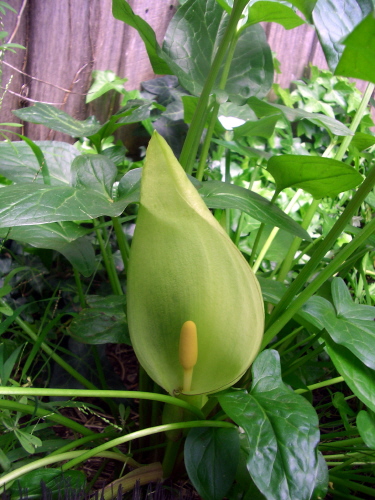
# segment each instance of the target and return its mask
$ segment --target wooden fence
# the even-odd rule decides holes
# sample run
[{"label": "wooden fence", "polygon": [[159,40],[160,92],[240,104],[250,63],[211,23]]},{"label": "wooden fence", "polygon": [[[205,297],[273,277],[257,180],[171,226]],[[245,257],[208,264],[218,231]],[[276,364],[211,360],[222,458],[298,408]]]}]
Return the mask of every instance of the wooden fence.
[{"label": "wooden fence", "polygon": [[[141,82],[154,76],[142,41],[136,31],[112,17],[110,0],[7,0],[19,14],[8,11],[2,19],[3,29],[9,33],[7,40],[26,46],[26,50],[17,49],[16,54],[6,51],[2,65],[1,90],[3,97],[0,113],[0,122],[16,122],[17,118],[12,114],[11,110],[31,105],[37,101],[54,104],[80,120],[94,114],[100,119],[104,118],[105,101],[94,101],[89,107],[85,103],[85,95],[90,87],[92,70],[113,70],[120,77],[128,79],[126,86],[128,90],[138,88]],[[288,31],[276,24],[264,24],[265,30],[271,47],[280,61],[282,74],[277,76],[275,81],[287,88],[293,80],[302,76],[305,68],[310,62],[322,68],[328,67],[313,28],[307,24]],[[130,0],[133,10],[151,24],[161,42],[170,19],[174,13],[179,0]],[[26,123],[24,133],[34,140],[48,139],[72,140],[62,134],[50,131],[42,126]]]}]

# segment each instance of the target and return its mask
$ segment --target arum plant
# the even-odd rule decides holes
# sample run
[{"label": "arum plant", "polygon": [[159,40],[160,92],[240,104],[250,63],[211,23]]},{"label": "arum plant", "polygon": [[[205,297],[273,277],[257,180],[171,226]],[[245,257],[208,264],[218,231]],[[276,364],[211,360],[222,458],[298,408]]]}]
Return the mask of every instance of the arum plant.
[{"label": "arum plant", "polygon": [[233,385],[246,371],[258,352],[263,335],[264,315],[262,295],[257,279],[240,252],[208,209],[163,138],[155,132],[148,147],[142,178],[140,205],[129,265],[128,284],[128,323],[133,347],[142,366],[157,383],[171,394],[197,395],[215,392]]}]

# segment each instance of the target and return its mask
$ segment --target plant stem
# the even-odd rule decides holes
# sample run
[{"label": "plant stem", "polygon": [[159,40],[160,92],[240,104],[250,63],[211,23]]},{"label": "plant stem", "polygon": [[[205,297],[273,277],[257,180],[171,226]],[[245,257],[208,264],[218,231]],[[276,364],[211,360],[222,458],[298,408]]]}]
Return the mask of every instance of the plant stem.
[{"label": "plant stem", "polygon": [[322,446],[326,449],[340,448],[349,446],[350,447],[354,445],[362,445],[363,447],[363,439],[360,437],[355,437],[357,438],[352,438],[344,440],[328,443],[322,443],[318,446]]},{"label": "plant stem", "polygon": [[86,307],[86,300],[84,294],[82,285],[79,271],[75,268],[77,267],[73,267],[75,281],[77,289],[78,297],[79,297],[80,305],[82,309]]},{"label": "plant stem", "polygon": [[[364,227],[356,236],[353,240],[341,249],[332,262],[325,267],[318,275],[299,295],[279,318],[279,319],[274,322],[264,335],[263,346],[267,345],[272,339],[294,315],[311,296],[335,273],[342,263],[354,253],[371,235],[375,230],[375,219],[374,219]],[[373,169],[375,175],[375,166]]]},{"label": "plant stem", "polygon": [[[279,227],[274,227],[259,253],[257,258],[253,266],[253,272],[256,273],[260,266],[264,257],[276,236],[279,230]],[[288,214],[293,208],[298,199],[304,191],[302,189],[298,189],[289,203],[285,210],[285,213]]]},{"label": "plant stem", "polygon": [[[90,389],[97,390],[96,386],[89,381],[78,372],[65,361],[49,347],[46,343],[42,342],[40,345],[41,349],[66,371],[68,373],[80,383],[85,387]],[[31,328],[31,327],[18,316],[14,320],[22,329],[34,342],[38,342],[38,336]],[[0,304],[4,306],[9,307],[4,300],[0,298]]]},{"label": "plant stem", "polygon": [[25,404],[13,401],[2,399],[0,399],[0,408],[19,412],[37,416],[37,417],[42,418],[48,419],[64,426],[78,433],[83,435],[92,437],[98,435],[89,429],[78,423],[72,420],[57,413],[53,413],[50,409],[44,409],[40,406],[29,404]]},{"label": "plant stem", "polygon": [[106,244],[104,241],[102,235],[102,231],[105,231],[105,228],[99,229],[96,226],[98,224],[95,224],[95,231],[97,237],[103,260],[112,289],[115,295],[123,295],[123,292],[121,286],[115,267],[112,254],[109,248],[107,250],[108,238]]},{"label": "plant stem", "polygon": [[[285,279],[293,264],[294,257],[302,241],[302,239],[298,237],[295,237],[283,262],[279,273],[277,277],[277,281],[283,282]],[[301,224],[301,227],[306,230],[309,226],[316,211],[319,205],[319,200],[313,200],[308,209]]]},{"label": "plant stem", "polygon": [[123,231],[122,226],[120,222],[118,217],[112,217],[113,228],[114,228],[116,236],[123,262],[125,271],[126,272],[128,267],[129,253],[130,252],[128,243],[126,239],[126,237]]},{"label": "plant stem", "polygon": [[248,0],[235,1],[233,7],[226,30],[222,39],[220,42],[211,67],[201,93],[191,124],[179,159],[181,164],[187,173],[191,175],[205,123],[205,116],[207,111],[209,99],[213,88],[229,46],[236,32],[238,23],[241,17],[243,9],[244,9]]},{"label": "plant stem", "polygon": [[[258,246],[265,226],[265,223],[261,223],[258,229],[257,233],[250,256],[248,261],[250,265],[251,266],[255,258]],[[279,193],[275,192],[271,200],[271,203],[274,204],[277,197]]]},{"label": "plant stem", "polygon": [[334,485],[335,483],[345,487],[349,488],[354,491],[359,491],[368,495],[373,498],[375,498],[375,492],[374,488],[371,488],[363,485],[357,482],[353,482],[348,480],[339,478],[330,474],[329,476],[330,480],[333,484]]},{"label": "plant stem", "polygon": [[136,391],[104,390],[94,389],[96,390],[76,389],[48,389],[29,387],[30,388],[18,387],[0,387],[0,395],[11,395],[20,396],[25,395],[29,397],[38,396],[52,396],[75,397],[88,397],[111,398],[138,399],[145,399],[167,403],[181,407],[191,412],[200,419],[204,419],[202,412],[196,407],[180,399],[170,396],[162,394]]},{"label": "plant stem", "polygon": [[322,243],[316,249],[309,262],[308,261],[296,279],[291,285],[275,308],[272,314],[268,329],[265,334],[263,345],[267,345],[286,323],[292,318],[294,314],[306,301],[324,282],[327,279],[333,275],[341,264],[371,235],[374,230],[375,218],[364,227],[350,243],[343,247],[333,260],[303,292],[293,302],[293,299],[307,281],[328,251],[332,248],[338,237],[344,229],[357,209],[364,200],[375,184],[375,165],[370,171],[364,181]]},{"label": "plant stem", "polygon": [[214,427],[237,428],[235,425],[228,422],[210,421],[205,420],[203,421],[198,421],[182,422],[162,425],[141,430],[114,439],[85,452],[78,457],[61,466],[62,471],[66,471],[80,463],[106,450],[123,444],[127,442],[157,433],[170,431],[180,429],[185,429],[203,427]]},{"label": "plant stem", "polygon": [[318,383],[308,386],[307,385],[307,389],[296,389],[294,392],[297,394],[301,394],[328,386],[343,382],[344,382],[344,378],[341,376],[331,379]]},{"label": "plant stem", "polygon": [[[0,487],[1,487],[8,483],[29,472],[46,466],[55,463],[74,458],[82,456],[82,451],[72,451],[58,455],[49,455],[43,458],[32,462],[16,469],[5,475],[0,478]],[[125,463],[128,461],[128,457],[124,455],[117,453],[113,452],[103,451],[90,456],[96,456],[104,458],[108,458],[112,460],[117,460]]]}]

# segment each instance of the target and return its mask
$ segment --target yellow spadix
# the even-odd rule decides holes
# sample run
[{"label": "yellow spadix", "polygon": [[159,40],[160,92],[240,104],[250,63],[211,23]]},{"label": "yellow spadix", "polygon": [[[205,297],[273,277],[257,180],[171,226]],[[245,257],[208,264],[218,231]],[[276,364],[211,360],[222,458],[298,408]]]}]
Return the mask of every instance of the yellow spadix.
[{"label": "yellow spadix", "polygon": [[264,323],[264,310],[260,288],[255,276],[246,261],[208,209],[162,137],[155,132],[148,146],[142,177],[140,207],[132,245],[128,273],[128,320],[131,340],[138,359],[150,377],[171,394],[180,392],[192,395],[216,392],[232,385],[242,376],[256,356],[262,339]]}]

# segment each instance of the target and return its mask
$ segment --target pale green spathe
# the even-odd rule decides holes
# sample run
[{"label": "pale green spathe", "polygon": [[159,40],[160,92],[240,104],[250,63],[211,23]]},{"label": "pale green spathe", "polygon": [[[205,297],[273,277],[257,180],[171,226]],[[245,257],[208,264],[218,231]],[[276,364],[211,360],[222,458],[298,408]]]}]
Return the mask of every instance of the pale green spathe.
[{"label": "pale green spathe", "polygon": [[128,274],[128,318],[131,340],[138,359],[150,377],[171,394],[176,394],[181,388],[183,380],[183,369],[179,362],[179,335],[184,322],[190,320],[196,322],[198,339],[198,361],[194,368],[190,395],[216,392],[232,385],[243,375],[257,354],[262,339],[264,323],[264,313],[262,297],[258,282],[246,261],[208,209],[189,180],[164,139],[155,132],[148,146],[142,177],[140,207],[131,251]]}]

